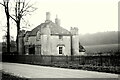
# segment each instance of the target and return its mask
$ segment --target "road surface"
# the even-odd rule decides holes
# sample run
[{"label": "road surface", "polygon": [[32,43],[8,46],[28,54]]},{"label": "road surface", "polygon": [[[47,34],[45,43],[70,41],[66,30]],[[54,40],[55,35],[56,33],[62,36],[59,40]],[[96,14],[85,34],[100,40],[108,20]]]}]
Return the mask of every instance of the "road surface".
[{"label": "road surface", "polygon": [[3,71],[14,74],[14,75],[28,78],[118,78],[118,75],[116,74],[105,73],[99,72],[90,71],[80,70],[68,69],[60,68],[48,67],[42,66],[30,65],[26,64],[10,63],[2,63],[3,69]]}]

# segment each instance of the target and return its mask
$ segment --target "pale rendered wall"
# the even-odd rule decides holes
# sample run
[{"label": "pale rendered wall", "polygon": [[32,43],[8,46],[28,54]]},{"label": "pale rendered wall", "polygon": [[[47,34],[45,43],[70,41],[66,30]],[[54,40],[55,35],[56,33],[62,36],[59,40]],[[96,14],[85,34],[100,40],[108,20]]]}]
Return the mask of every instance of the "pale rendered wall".
[{"label": "pale rendered wall", "polygon": [[23,37],[21,36],[19,36],[19,52],[18,50],[19,54],[20,55],[24,54],[24,50]]},{"label": "pale rendered wall", "polygon": [[42,35],[41,38],[41,54],[44,55],[50,55],[50,51],[51,53],[50,48],[50,37],[47,35]]},{"label": "pale rendered wall", "polygon": [[51,46],[50,44],[51,48],[50,46],[51,50],[51,54],[54,55],[60,55],[58,52],[59,49],[57,47],[58,44],[64,44],[65,46],[63,54],[64,53],[63,55],[71,55],[71,47],[70,43],[71,45],[70,40],[70,36],[63,36],[63,40],[61,40],[60,41],[59,36],[53,35],[51,37]]},{"label": "pale rendered wall", "polygon": [[50,42],[51,34],[50,36],[51,32],[49,26],[50,25],[46,25],[42,30],[42,34],[44,35],[41,35],[41,54],[44,55],[51,55]]},{"label": "pale rendered wall", "polygon": [[79,36],[77,35],[73,35],[72,38],[72,45],[73,55],[80,55],[79,52]]},{"label": "pale rendered wall", "polygon": [[[24,43],[26,44],[24,45],[28,45],[32,44],[33,46],[33,44],[38,45],[40,45],[41,42],[41,54],[43,55],[60,55],[58,52],[59,49],[58,49],[57,45],[60,44],[64,44],[65,46],[65,48],[63,48],[64,53],[63,51],[64,54],[62,55],[71,55],[71,49],[70,36],[63,36],[63,39],[61,40],[60,41],[59,36],[53,35],[41,35],[41,40],[40,41],[36,41],[36,37],[35,36],[31,36],[29,37],[29,41]],[[35,54],[40,54],[38,51],[39,51],[38,48],[38,46],[36,46],[35,49]]]},{"label": "pale rendered wall", "polygon": [[30,36],[29,39],[29,44],[31,45],[35,45],[36,43],[36,36]]}]

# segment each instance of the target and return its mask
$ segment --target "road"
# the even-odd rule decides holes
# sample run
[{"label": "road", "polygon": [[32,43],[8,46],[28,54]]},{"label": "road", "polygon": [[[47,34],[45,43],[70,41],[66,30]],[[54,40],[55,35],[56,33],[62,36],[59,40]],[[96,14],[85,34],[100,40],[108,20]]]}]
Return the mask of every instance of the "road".
[{"label": "road", "polygon": [[105,73],[99,72],[90,71],[80,70],[68,69],[60,68],[48,67],[42,66],[30,65],[26,64],[10,63],[2,63],[3,69],[5,72],[11,73],[17,76],[19,76],[29,78],[118,78],[118,75],[116,74]]}]

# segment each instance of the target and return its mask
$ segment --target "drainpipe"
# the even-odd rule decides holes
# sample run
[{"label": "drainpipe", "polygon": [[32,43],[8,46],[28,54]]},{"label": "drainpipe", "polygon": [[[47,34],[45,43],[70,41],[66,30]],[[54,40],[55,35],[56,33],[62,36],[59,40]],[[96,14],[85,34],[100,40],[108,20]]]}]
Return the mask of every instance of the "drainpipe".
[{"label": "drainpipe", "polygon": [[73,51],[72,40],[72,35],[73,37],[72,33],[70,36],[71,42],[71,62],[73,59]]}]

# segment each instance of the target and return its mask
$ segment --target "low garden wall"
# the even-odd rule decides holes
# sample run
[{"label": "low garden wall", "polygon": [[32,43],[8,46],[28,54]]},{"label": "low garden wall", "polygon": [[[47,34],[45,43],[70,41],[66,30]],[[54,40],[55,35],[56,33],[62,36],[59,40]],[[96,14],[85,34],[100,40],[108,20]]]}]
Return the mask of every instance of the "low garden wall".
[{"label": "low garden wall", "polygon": [[45,55],[2,55],[2,61],[5,62],[20,63],[26,64],[39,65],[49,66],[58,67],[65,68],[80,69],[86,70],[99,71],[106,72],[115,73],[119,74],[120,72],[120,56],[61,56]]}]

